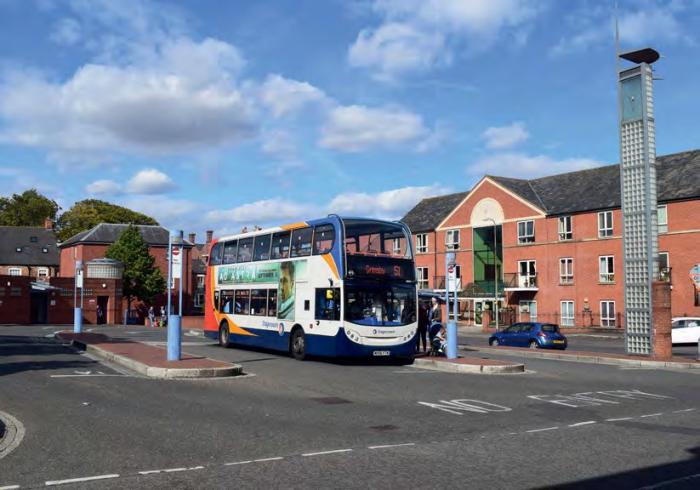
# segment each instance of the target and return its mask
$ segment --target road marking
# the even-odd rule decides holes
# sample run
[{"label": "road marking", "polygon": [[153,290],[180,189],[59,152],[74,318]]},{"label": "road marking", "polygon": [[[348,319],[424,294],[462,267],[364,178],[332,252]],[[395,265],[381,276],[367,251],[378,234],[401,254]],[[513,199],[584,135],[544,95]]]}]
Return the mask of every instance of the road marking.
[{"label": "road marking", "polygon": [[[559,394],[551,394],[529,395],[527,397],[535,400],[576,408],[592,406],[599,406],[605,404],[619,404],[623,401],[635,401],[651,399],[657,400],[673,398],[669,396],[643,392],[634,388],[633,390],[616,390],[576,393],[567,395]],[[610,400],[602,397],[614,398],[614,400]]]},{"label": "road marking", "polygon": [[663,415],[663,413],[652,413],[654,414],[649,414],[638,416],[641,418],[653,417]]},{"label": "road marking", "polygon": [[5,486],[1,486],[0,489],[1,490],[15,490],[20,488],[20,486],[18,485],[9,485]]},{"label": "road marking", "polygon": [[664,487],[678,483],[692,480],[700,477],[700,473],[695,474],[682,477],[676,479],[668,480],[652,485],[638,488],[637,490],[652,490]]},{"label": "road marking", "polygon": [[597,423],[595,422],[597,421],[583,421],[585,422],[581,422],[568,425],[568,427],[576,427],[588,425]]},{"label": "road marking", "polygon": [[404,443],[400,444],[380,445],[373,446],[369,446],[368,449],[382,449],[398,447],[409,446],[415,446],[415,443]]},{"label": "road marking", "polygon": [[461,411],[466,411],[484,414],[490,412],[507,412],[512,410],[511,408],[484,401],[471,399],[455,399],[453,400],[439,400],[440,403],[432,403],[419,401],[418,404],[457,415],[463,415]]},{"label": "road marking", "polygon": [[607,419],[604,421],[608,422],[610,422],[623,421],[630,420],[634,417],[623,417],[621,418],[613,418]]},{"label": "road marking", "polygon": [[689,408],[687,409],[677,410],[672,413],[677,413],[690,412],[696,410],[695,408]]},{"label": "road marking", "polygon": [[319,452],[309,453],[303,453],[302,456],[305,457],[309,457],[314,456],[331,454],[338,453],[343,453],[353,451],[352,449],[340,449],[336,450],[332,450]]},{"label": "road marking", "polygon": [[557,426],[554,427],[552,427],[537,429],[527,430],[526,433],[533,433],[545,431],[556,430],[560,428]]},{"label": "road marking", "polygon": [[223,465],[228,466],[239,465],[248,464],[254,462],[251,460],[246,460],[248,461],[243,461],[226,463]]},{"label": "road marking", "polygon": [[270,458],[266,458],[253,460],[253,462],[260,462],[275,461],[285,459],[282,457],[274,457]]},{"label": "road marking", "polygon": [[121,475],[117,474],[107,474],[105,475],[99,475],[95,476],[78,478],[61,480],[51,481],[46,481],[44,486],[56,486],[66,484],[75,483],[108,479],[118,478]]}]

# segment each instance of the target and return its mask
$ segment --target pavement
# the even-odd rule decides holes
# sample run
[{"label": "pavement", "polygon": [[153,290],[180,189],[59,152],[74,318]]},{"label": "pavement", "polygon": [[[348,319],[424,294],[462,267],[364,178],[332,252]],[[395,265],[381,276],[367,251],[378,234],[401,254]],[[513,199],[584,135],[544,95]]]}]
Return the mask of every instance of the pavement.
[{"label": "pavement", "polygon": [[[21,444],[0,461],[0,486],[44,487],[49,483],[77,489],[204,488],[395,488],[405,486],[476,488],[600,488],[635,489],[656,484],[656,488],[697,488],[700,481],[700,399],[698,370],[663,370],[528,358],[526,373],[499,376],[466,376],[382,362],[297,361],[281,353],[241,348],[223,349],[208,339],[185,332],[182,340],[190,354],[241,365],[248,376],[173,381],[136,376],[52,339],[58,328],[50,327],[0,327],[0,409],[18,419],[27,431]],[[165,342],[165,331],[130,327],[100,327],[93,331],[161,347]],[[512,362],[512,356],[490,352],[480,356]]]},{"label": "pavement", "polygon": [[445,357],[437,357],[417,356],[414,360],[414,366],[425,369],[430,369],[447,372],[475,374],[491,374],[520,373],[525,372],[525,365],[521,363],[515,363],[506,361],[475,357],[470,357],[461,355],[454,359],[448,359]]},{"label": "pavement", "polygon": [[196,378],[234,376],[242,374],[242,369],[240,365],[209,359],[205,357],[181,353],[180,360],[168,362],[166,349],[122,338],[113,338],[101,333],[75,333],[68,331],[60,331],[55,334],[56,338],[88,351],[97,356],[149,377],[164,378]]}]

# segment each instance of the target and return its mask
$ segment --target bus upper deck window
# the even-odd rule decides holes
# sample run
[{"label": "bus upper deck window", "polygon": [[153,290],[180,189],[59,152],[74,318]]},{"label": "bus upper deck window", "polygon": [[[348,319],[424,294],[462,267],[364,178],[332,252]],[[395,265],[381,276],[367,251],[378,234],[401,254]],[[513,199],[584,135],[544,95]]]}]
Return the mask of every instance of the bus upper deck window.
[{"label": "bus upper deck window", "polygon": [[311,255],[312,249],[312,241],[313,229],[308,227],[299,229],[293,231],[292,236],[292,244],[291,257],[299,257]]},{"label": "bus upper deck window", "polygon": [[335,229],[332,225],[328,224],[315,227],[314,237],[313,254],[318,255],[324,254],[330,252],[333,246],[335,237]]}]

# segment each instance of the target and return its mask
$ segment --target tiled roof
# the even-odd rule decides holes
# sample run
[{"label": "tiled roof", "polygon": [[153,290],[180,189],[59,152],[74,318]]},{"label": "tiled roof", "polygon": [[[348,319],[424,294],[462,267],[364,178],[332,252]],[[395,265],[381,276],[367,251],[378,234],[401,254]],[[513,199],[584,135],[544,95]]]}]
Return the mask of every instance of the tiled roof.
[{"label": "tiled roof", "polygon": [[[127,224],[116,224],[100,223],[91,229],[77,234],[60,244],[61,248],[77,244],[109,244],[114,243],[129,225]],[[161,226],[155,225],[133,225],[138,228],[142,236],[149,246],[163,246],[168,247],[169,231]],[[188,247],[192,245],[185,239],[185,246]]]},{"label": "tiled roof", "polygon": [[412,233],[417,233],[434,230],[461,201],[467,196],[468,192],[461,192],[443,196],[428,198],[422,200],[400,220],[408,226]]},{"label": "tiled roof", "polygon": [[[0,231],[0,264],[5,265],[58,266],[60,262],[56,236],[53,230],[37,227],[27,227],[1,226]],[[19,247],[20,252],[16,251]]]},{"label": "tiled roof", "polygon": [[[549,215],[555,215],[621,207],[620,175],[619,164],[611,165],[528,180],[489,176],[491,179],[542,209]],[[659,202],[691,199],[700,197],[700,150],[696,150],[657,157],[657,198]]]}]

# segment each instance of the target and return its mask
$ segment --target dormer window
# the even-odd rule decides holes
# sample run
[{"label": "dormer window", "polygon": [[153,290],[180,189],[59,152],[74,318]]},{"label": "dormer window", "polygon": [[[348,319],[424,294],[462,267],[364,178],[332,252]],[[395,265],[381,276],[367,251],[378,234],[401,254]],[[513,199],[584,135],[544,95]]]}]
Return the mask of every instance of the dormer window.
[{"label": "dormer window", "polygon": [[38,241],[38,237],[36,236],[31,236],[30,238],[30,242],[33,243],[37,243]]},{"label": "dormer window", "polygon": [[47,247],[43,247],[42,250],[43,253],[48,253],[48,249]]},{"label": "dormer window", "polygon": [[22,251],[22,247],[16,247],[16,251],[17,253],[21,253]]}]

